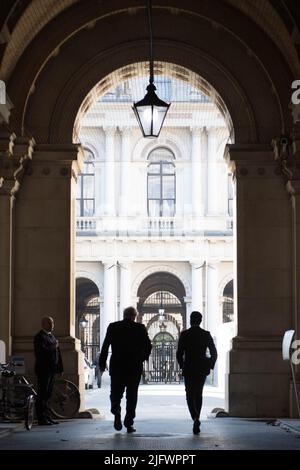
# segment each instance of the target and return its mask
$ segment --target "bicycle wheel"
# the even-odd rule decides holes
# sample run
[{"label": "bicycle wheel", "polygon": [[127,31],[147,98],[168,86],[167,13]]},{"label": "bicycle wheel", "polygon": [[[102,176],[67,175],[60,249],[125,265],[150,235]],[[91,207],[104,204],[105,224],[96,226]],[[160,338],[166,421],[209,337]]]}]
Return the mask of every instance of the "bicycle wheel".
[{"label": "bicycle wheel", "polygon": [[31,396],[28,396],[26,405],[25,410],[25,426],[27,430],[30,430],[32,426],[34,420],[35,408],[35,398],[33,395],[29,395]]},{"label": "bicycle wheel", "polygon": [[48,404],[48,407],[52,414],[57,418],[66,419],[74,417],[77,413],[80,407],[80,394],[78,389],[75,384],[67,380],[59,379],[54,382],[53,390],[52,395]]}]

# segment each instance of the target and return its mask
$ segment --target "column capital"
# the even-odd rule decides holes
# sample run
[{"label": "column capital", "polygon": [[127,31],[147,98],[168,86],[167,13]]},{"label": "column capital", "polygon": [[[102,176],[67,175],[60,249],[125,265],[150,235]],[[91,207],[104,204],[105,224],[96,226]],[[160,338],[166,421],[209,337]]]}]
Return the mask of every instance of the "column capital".
[{"label": "column capital", "polygon": [[134,262],[130,262],[126,260],[122,261],[122,259],[119,260],[119,265],[121,269],[125,270],[130,269],[133,263]]},{"label": "column capital", "polygon": [[17,139],[14,134],[11,134],[6,142],[6,150],[0,154],[0,191],[2,195],[8,195],[13,196],[18,190],[25,173],[27,171],[29,163],[32,159],[33,149],[35,144],[34,140],[25,138]]},{"label": "column capital", "polygon": [[203,260],[199,260],[201,261],[190,261],[190,266],[191,264],[192,269],[199,269],[204,267],[205,265],[205,261]]},{"label": "column capital", "polygon": [[117,129],[117,127],[115,126],[104,126],[103,129],[107,137],[112,137],[114,136]]},{"label": "column capital", "polygon": [[16,135],[17,134],[6,131],[1,131],[0,134],[0,150],[1,152],[5,152],[11,154],[13,153],[14,142],[16,138]]},{"label": "column capital", "polygon": [[122,137],[129,137],[132,129],[132,127],[128,126],[119,126],[119,129],[122,135]]},{"label": "column capital", "polygon": [[210,127],[206,127],[206,129],[208,136],[212,136],[210,137],[214,136],[214,135],[218,130],[219,128],[215,126],[208,126]]},{"label": "column capital", "polygon": [[198,126],[191,126],[190,129],[191,132],[193,137],[201,137],[203,132],[203,129],[205,128]]},{"label": "column capital", "polygon": [[103,259],[105,260],[101,260],[101,262],[103,265],[105,270],[106,270],[111,267],[111,269],[117,265],[117,261],[114,259]]},{"label": "column capital", "polygon": [[207,266],[213,269],[217,269],[219,264],[219,261],[217,260],[211,260],[213,261],[208,261],[207,264]]},{"label": "column capital", "polygon": [[224,153],[224,157],[229,167],[230,171],[234,174],[236,178],[245,177],[252,177],[257,178],[266,176],[270,178],[282,178],[283,171],[281,163],[274,156],[274,151],[270,145],[266,144],[227,144]]},{"label": "column capital", "polygon": [[57,162],[61,161],[64,162],[77,160],[79,158],[84,160],[84,150],[80,144],[39,144],[35,146],[34,153],[34,161],[51,162]]},{"label": "column capital", "polygon": [[14,179],[5,179],[2,177],[0,177],[0,196],[8,196],[12,197],[16,194],[19,189],[20,185],[18,181]]},{"label": "column capital", "polygon": [[300,180],[289,180],[286,184],[286,188],[288,193],[292,196],[299,196],[300,194]]}]

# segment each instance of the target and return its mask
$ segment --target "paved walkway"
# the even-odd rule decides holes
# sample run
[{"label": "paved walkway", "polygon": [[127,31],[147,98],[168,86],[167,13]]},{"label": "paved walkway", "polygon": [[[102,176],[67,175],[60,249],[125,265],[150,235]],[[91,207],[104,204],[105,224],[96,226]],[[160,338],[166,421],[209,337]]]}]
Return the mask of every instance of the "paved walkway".
[{"label": "paved walkway", "polygon": [[294,432],[268,421],[226,418],[218,418],[214,419],[206,417],[212,408],[223,404],[223,397],[216,391],[209,388],[205,390],[204,406],[202,416],[202,433],[196,437],[192,433],[192,424],[187,411],[183,386],[141,386],[135,424],[137,432],[129,435],[123,430],[117,433],[113,427],[112,416],[109,411],[109,389],[105,387],[99,390],[92,390],[87,393],[86,407],[97,407],[106,415],[106,419],[86,419],[65,421],[56,426],[42,427],[34,426],[30,432],[19,427],[15,431],[0,439],[0,450],[141,450],[155,450],[159,451],[184,450],[300,450],[300,433]]}]

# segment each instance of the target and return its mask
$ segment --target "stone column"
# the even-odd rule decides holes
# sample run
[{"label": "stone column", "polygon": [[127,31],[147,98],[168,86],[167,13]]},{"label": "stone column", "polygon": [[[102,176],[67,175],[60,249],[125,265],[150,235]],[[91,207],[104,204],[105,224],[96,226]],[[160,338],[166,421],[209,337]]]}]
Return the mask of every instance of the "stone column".
[{"label": "stone column", "polygon": [[192,262],[191,264],[192,292],[191,311],[199,311],[203,314],[203,290],[202,286],[203,280],[203,262]]},{"label": "stone column", "polygon": [[218,212],[218,200],[217,196],[218,188],[217,165],[217,137],[215,128],[208,128],[208,162],[207,160],[208,167],[208,192],[207,196],[208,200],[207,203],[208,211],[208,215],[216,215]]},{"label": "stone column", "polygon": [[116,261],[103,261],[104,273],[104,288],[103,309],[102,314],[100,318],[100,342],[101,346],[102,346],[106,333],[109,323],[113,322],[117,320],[117,312],[116,305],[117,307],[116,294]]},{"label": "stone column", "polygon": [[130,177],[130,135],[131,127],[125,127],[121,128],[122,136],[121,164],[121,184],[120,199],[121,197],[120,204],[120,216],[128,216],[129,199]]},{"label": "stone column", "polygon": [[2,179],[0,178],[0,217],[1,223],[0,240],[1,238],[0,247],[0,309],[1,313],[0,318],[0,339],[4,341],[6,352],[6,358],[11,355],[12,349],[12,334],[11,330],[12,310],[12,260],[13,252],[12,247],[13,225],[13,208],[15,200],[14,194],[16,187],[16,182]]},{"label": "stone column", "polygon": [[210,377],[211,383],[215,385],[220,385],[219,371],[225,368],[220,367],[221,363],[223,366],[223,355],[218,343],[217,338],[217,330],[219,314],[218,289],[218,278],[217,263],[209,263],[206,272],[208,277],[207,282],[207,303],[208,301],[207,310],[207,318],[206,320],[207,328],[210,332],[213,338],[218,351],[219,351],[219,356],[218,360]]},{"label": "stone column", "polygon": [[76,145],[45,145],[36,146],[32,157],[32,161],[28,166],[19,192],[15,210],[14,304],[13,339],[13,353],[26,357],[26,373],[33,376],[33,336],[41,328],[41,318],[46,315],[53,316],[55,323],[55,333],[60,343],[64,365],[64,376],[78,385],[82,395],[82,406],[84,406],[84,393],[83,356],[80,350],[80,342],[75,336],[75,218],[76,178],[79,170],[78,159],[83,160],[83,154]]},{"label": "stone column", "polygon": [[192,179],[191,177],[192,185],[192,214],[196,217],[200,217],[203,213],[203,201],[201,196],[202,192],[201,155],[201,144],[202,128],[192,128],[192,147],[191,158],[192,166],[191,164],[192,172]]},{"label": "stone column", "polygon": [[192,310],[191,307],[191,298],[189,297],[184,297],[185,304],[186,308],[186,316],[185,323],[183,323],[183,327],[184,329],[189,328],[190,324],[190,315]]},{"label": "stone column", "polygon": [[120,266],[120,319],[124,318],[123,317],[123,310],[127,307],[131,306],[132,304],[131,291],[131,264],[129,263],[122,263],[121,261]]},{"label": "stone column", "polygon": [[15,195],[19,189],[21,180],[23,176],[27,161],[31,158],[33,147],[33,141],[25,139],[20,140],[13,134],[1,134],[0,140],[0,222],[0,307],[0,338],[5,344],[5,361],[12,353],[12,337],[13,293],[13,276],[12,278],[14,252],[13,245],[14,241],[13,237],[14,233],[14,215]]},{"label": "stone column", "polygon": [[264,417],[289,416],[289,394],[290,372],[289,365],[282,361],[281,350],[282,338],[284,331],[291,328],[291,304],[292,300],[291,279],[291,216],[288,197],[284,185],[280,167],[274,159],[273,152],[268,145],[227,145],[227,157],[236,180],[236,208],[237,272],[236,279],[237,301],[237,335],[233,340],[229,360],[228,392],[227,396],[229,413],[233,416]]},{"label": "stone column", "polygon": [[105,177],[104,181],[105,207],[105,215],[112,216],[112,218],[115,214],[115,137],[116,127],[106,127],[104,129],[106,137],[105,158]]},{"label": "stone column", "polygon": [[102,168],[103,162],[99,161],[95,161],[94,163],[95,179],[95,216],[100,216],[104,214],[104,202],[101,197],[101,192],[102,178],[101,180]]},{"label": "stone column", "polygon": [[219,319],[219,303],[218,280],[218,276],[217,263],[209,263],[207,272],[208,274],[208,285],[207,289],[208,299],[207,298],[208,304],[208,309],[207,326],[213,337],[216,335]]}]

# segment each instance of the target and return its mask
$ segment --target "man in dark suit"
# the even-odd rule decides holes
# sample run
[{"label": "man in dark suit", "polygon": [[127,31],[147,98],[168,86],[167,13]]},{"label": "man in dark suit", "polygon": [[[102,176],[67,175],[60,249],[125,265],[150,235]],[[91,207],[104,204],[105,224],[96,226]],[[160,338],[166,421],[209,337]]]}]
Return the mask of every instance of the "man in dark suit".
[{"label": "man in dark suit", "polygon": [[[202,320],[202,314],[194,310],[190,316],[190,320],[191,328],[181,332],[179,339],[177,353],[177,360],[183,373],[185,384],[186,398],[190,414],[193,421],[193,434],[200,434],[200,416],[202,405],[202,396],[204,384],[207,376],[214,367],[217,357],[217,351],[210,333],[199,326]],[[211,356],[209,357],[205,356],[208,348]]]},{"label": "man in dark suit", "polygon": [[54,322],[52,317],[44,317],[41,324],[42,328],[34,337],[34,350],[36,362],[35,365],[35,372],[37,376],[37,394],[36,407],[38,422],[39,425],[45,425],[58,424],[57,422],[53,421],[47,407],[47,403],[50,398],[52,393],[55,374],[58,373],[62,374],[63,370],[62,360],[58,342],[52,333],[54,326]]},{"label": "man in dark suit", "polygon": [[135,322],[137,311],[132,307],[128,307],[123,311],[123,320],[109,324],[99,358],[99,366],[101,373],[105,371],[109,347],[110,345],[112,351],[109,368],[109,373],[111,377],[111,411],[114,416],[114,426],[117,431],[122,430],[121,411],[121,400],[126,387],[126,413],[124,423],[128,433],[136,432],[133,426],[137,401],[138,389],[143,369],[143,362],[149,358],[152,346],[146,329],[144,325]]}]

